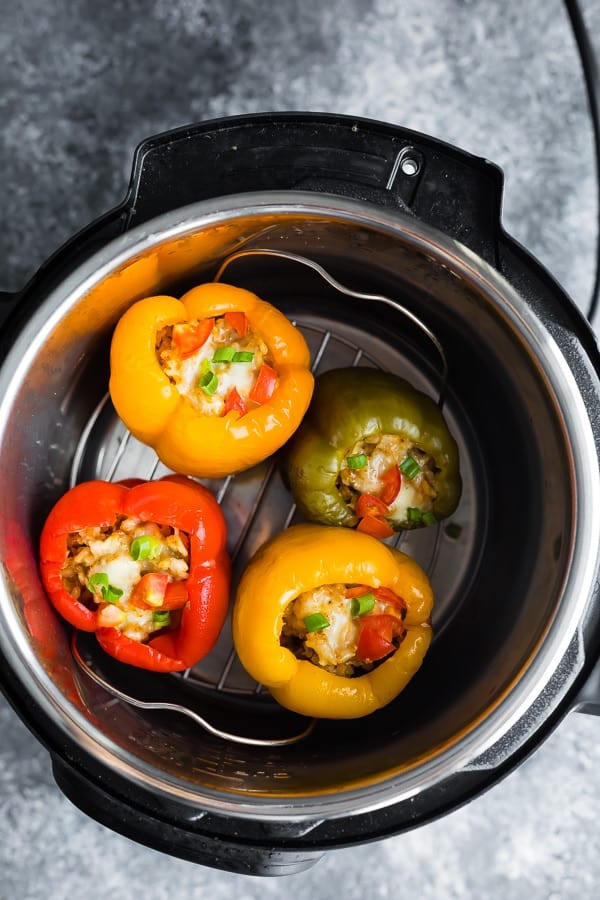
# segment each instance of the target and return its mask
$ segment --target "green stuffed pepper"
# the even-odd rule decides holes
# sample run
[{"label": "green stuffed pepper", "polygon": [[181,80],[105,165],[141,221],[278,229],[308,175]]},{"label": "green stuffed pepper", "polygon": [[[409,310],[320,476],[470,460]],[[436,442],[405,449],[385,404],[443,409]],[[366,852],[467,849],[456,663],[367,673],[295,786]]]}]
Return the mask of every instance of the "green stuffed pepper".
[{"label": "green stuffed pepper", "polygon": [[452,515],[462,494],[457,446],[436,403],[402,378],[377,369],[356,367],[328,371],[317,378],[313,398],[303,422],[284,450],[283,461],[284,474],[299,510],[309,521],[351,527],[385,538],[399,530],[426,526]]}]

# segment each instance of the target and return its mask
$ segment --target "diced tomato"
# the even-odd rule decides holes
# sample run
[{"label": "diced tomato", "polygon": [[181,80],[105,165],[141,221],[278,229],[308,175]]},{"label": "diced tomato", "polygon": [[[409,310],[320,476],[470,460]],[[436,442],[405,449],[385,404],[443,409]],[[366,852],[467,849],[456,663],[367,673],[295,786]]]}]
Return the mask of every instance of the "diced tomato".
[{"label": "diced tomato", "polygon": [[278,376],[276,371],[271,367],[263,363],[259,371],[257,379],[249,395],[249,399],[259,404],[263,404],[269,400],[275,391]]},{"label": "diced tomato", "polygon": [[379,538],[386,538],[394,535],[394,530],[382,516],[367,515],[360,519],[357,525],[357,530]]},{"label": "diced tomato", "polygon": [[356,507],[356,515],[360,518],[367,516],[384,516],[389,513],[389,509],[386,503],[378,497],[369,493],[364,493],[359,496]]},{"label": "diced tomato", "polygon": [[394,616],[382,614],[364,616],[360,621],[360,630],[357,648],[357,657],[364,662],[371,662],[384,658],[396,649],[393,640],[393,636],[400,636],[403,631],[402,623]]},{"label": "diced tomato", "polygon": [[184,358],[193,354],[204,345],[211,333],[214,326],[214,318],[201,319],[197,324],[189,323],[179,323],[173,326],[172,341],[174,346],[180,355]]},{"label": "diced tomato", "polygon": [[240,337],[244,337],[248,331],[248,320],[245,313],[242,311],[228,311],[224,316],[226,324],[234,330]]},{"label": "diced tomato", "polygon": [[357,657],[364,662],[372,662],[384,658],[394,651],[395,648],[393,643],[388,641],[374,630],[364,629],[360,633],[356,653]]},{"label": "diced tomato", "polygon": [[186,581],[172,581],[168,583],[161,608],[161,610],[173,610],[182,609],[188,601],[188,593]]},{"label": "diced tomato", "polygon": [[132,593],[130,601],[132,604],[143,609],[163,607],[166,592],[169,581],[169,577],[166,573],[158,572],[144,574],[136,585]]},{"label": "diced tomato", "polygon": [[376,587],[372,587],[365,585],[356,585],[345,589],[345,597],[349,599],[362,596],[371,592],[380,603],[393,606],[401,612],[406,609],[406,601],[389,588],[384,586]]},{"label": "diced tomato", "polygon": [[248,410],[246,402],[234,386],[228,393],[225,399],[224,415],[233,410],[238,411],[242,416],[246,414]]},{"label": "diced tomato", "polygon": [[362,596],[369,593],[374,593],[374,591],[371,587],[364,585],[357,585],[353,587],[346,588],[345,594],[346,598],[350,599],[356,597]]},{"label": "diced tomato", "polygon": [[389,588],[383,587],[384,586],[372,589],[373,594],[375,595],[376,599],[385,604],[389,604],[394,606],[400,610],[406,609],[406,603],[403,598],[402,598]]},{"label": "diced tomato", "polygon": [[381,481],[382,485],[381,498],[383,502],[389,505],[393,503],[400,491],[401,485],[401,475],[398,465],[393,465],[382,474]]},{"label": "diced tomato", "polygon": [[393,638],[401,636],[404,631],[404,627],[401,619],[394,615],[386,614],[375,614],[365,617],[370,621],[366,627],[373,629],[381,633],[386,640],[392,641]]},{"label": "diced tomato", "polygon": [[156,608],[163,610],[174,610],[183,608],[188,601],[188,594],[186,581],[171,581],[166,573],[160,572],[144,574],[133,590],[130,602],[141,609]]}]

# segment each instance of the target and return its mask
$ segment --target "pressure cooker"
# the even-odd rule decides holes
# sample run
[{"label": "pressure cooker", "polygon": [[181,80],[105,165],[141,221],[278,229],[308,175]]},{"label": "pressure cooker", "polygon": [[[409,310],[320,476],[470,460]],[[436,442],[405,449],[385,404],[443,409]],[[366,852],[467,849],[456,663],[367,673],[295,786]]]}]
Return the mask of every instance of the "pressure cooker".
[{"label": "pressure cooker", "polygon": [[[420,133],[374,121],[322,114],[284,113],[213,120],[158,135],[138,146],[126,199],[59,248],[18,295],[3,294],[0,363],[0,677],[3,690],[20,717],[49,751],[58,787],[82,810],[110,828],[166,853],[235,872],[275,875],[301,871],[330,849],[373,841],[417,827],[469,801],[513,770],[573,710],[600,710],[600,466],[600,354],[589,323],[548,272],[502,228],[503,176],[495,165]],[[218,278],[251,290],[279,308],[304,332],[315,372],[363,363],[402,375],[439,402],[459,448],[463,494],[454,516],[429,528],[402,533],[397,544],[424,567],[434,588],[433,645],[419,673],[396,700],[365,719],[308,721],[283,709],[244,672],[232,649],[228,622],[210,656],[186,673],[156,674],[121,665],[59,620],[44,593],[38,574],[38,540],[43,521],[55,501],[74,483],[90,479],[158,478],[167,471],[152,451],[127,433],[107,397],[109,344],[117,320],[135,300],[154,293],[180,295],[191,286]],[[235,578],[266,539],[299,519],[276,463],[270,459],[237,477],[205,481],[220,502],[227,521]]]}]

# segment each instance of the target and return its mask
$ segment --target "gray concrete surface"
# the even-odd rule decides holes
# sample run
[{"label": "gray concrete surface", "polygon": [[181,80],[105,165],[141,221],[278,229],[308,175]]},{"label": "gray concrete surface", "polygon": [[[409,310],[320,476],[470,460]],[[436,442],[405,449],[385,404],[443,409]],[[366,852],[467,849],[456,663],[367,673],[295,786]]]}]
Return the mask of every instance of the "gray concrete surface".
[{"label": "gray concrete surface", "polygon": [[[90,0],[4,0],[0,5],[0,178],[4,224],[0,234],[0,290],[15,290],[62,241],[123,197],[134,145],[150,134],[199,119],[270,110],[309,109],[369,116],[424,131],[497,162],[506,171],[504,225],[550,269],[578,304],[585,308],[592,281],[597,201],[591,135],[581,73],[564,8],[559,0],[328,0],[237,0],[115,0],[101,5]],[[136,896],[156,900],[279,897],[350,900],[393,896],[471,900],[591,900],[600,894],[600,721],[572,713],[526,763],[486,794],[443,819],[401,837],[329,854],[310,872],[275,881],[231,875],[163,856],[110,832],[83,816],[55,788],[46,752],[33,739],[4,700],[0,699],[0,900],[61,900],[81,895],[91,900]],[[588,0],[582,3],[593,35],[600,35],[600,3]]]}]

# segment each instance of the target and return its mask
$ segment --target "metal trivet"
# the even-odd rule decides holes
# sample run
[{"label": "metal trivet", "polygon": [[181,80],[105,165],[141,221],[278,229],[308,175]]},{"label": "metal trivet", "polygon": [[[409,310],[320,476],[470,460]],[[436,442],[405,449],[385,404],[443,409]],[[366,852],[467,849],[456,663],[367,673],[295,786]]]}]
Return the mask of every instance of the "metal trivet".
[{"label": "metal trivet", "polygon": [[438,396],[438,406],[442,406],[447,383],[448,371],[447,359],[442,345],[438,338],[421,319],[405,306],[398,301],[384,295],[361,292],[349,288],[338,281],[319,264],[312,259],[287,251],[268,248],[253,248],[235,252],[225,259],[218,270],[214,278],[215,283],[219,281],[225,271],[235,260],[251,256],[268,256],[285,259],[302,265],[315,271],[323,280],[340,293],[356,299],[376,302],[394,309],[414,324],[427,338],[434,346],[440,358],[441,366],[440,386]]},{"label": "metal trivet", "polygon": [[[214,493],[223,510],[228,525],[228,551],[232,561],[234,585],[252,556],[264,541],[300,519],[273,460],[267,460],[247,472],[221,479],[197,479]],[[99,479],[117,481],[134,476],[150,480],[170,473],[151,448],[136,440],[118,418],[107,393],[96,407],[83,432],[74,456],[71,474],[71,486],[83,480]],[[328,321],[321,314],[317,321],[293,321],[306,338],[311,351],[312,369],[365,365],[398,370],[398,357],[375,337],[361,333],[363,345],[370,342],[373,348],[371,354],[359,345],[350,327],[339,321]],[[164,676],[170,679],[184,679],[187,684],[243,697],[249,695],[275,705],[266,690],[250,678],[242,667],[232,644],[229,618],[213,650],[193,668]],[[382,295],[357,292],[342,285],[314,260],[285,251],[260,248],[235,252],[224,260],[214,279],[218,281],[227,267],[237,259],[254,255],[279,257],[305,266],[316,272],[331,286],[344,295],[387,305],[409,319],[432,343],[440,358],[439,406],[443,405],[448,369],[444,351],[438,339],[424,323],[402,304]],[[115,697],[138,708],[175,711],[190,718],[213,735],[233,742],[261,746],[284,746],[298,742],[310,734],[316,724],[314,719],[297,735],[279,739],[255,739],[217,729],[190,707],[177,703],[144,701],[127,694],[96,673],[83,659],[73,638],[71,646],[74,659],[83,672]],[[439,523],[422,530],[417,553],[409,549],[428,573],[434,569],[439,552],[441,531]],[[413,382],[423,377],[406,362],[403,375]],[[407,540],[407,531],[385,541],[397,547]],[[409,540],[415,541],[415,531]]]},{"label": "metal trivet", "polygon": [[77,664],[84,673],[96,683],[115,697],[126,703],[135,707],[147,710],[156,710],[174,712],[188,717],[212,735],[222,739],[245,745],[274,747],[287,745],[296,743],[309,735],[313,730],[316,724],[316,719],[310,720],[308,725],[299,733],[286,738],[272,739],[263,739],[248,737],[228,732],[215,727],[200,715],[190,708],[181,704],[164,701],[144,701],[125,693],[101,676],[88,665],[81,655],[77,645],[77,630],[73,630],[70,645],[72,654]]}]

